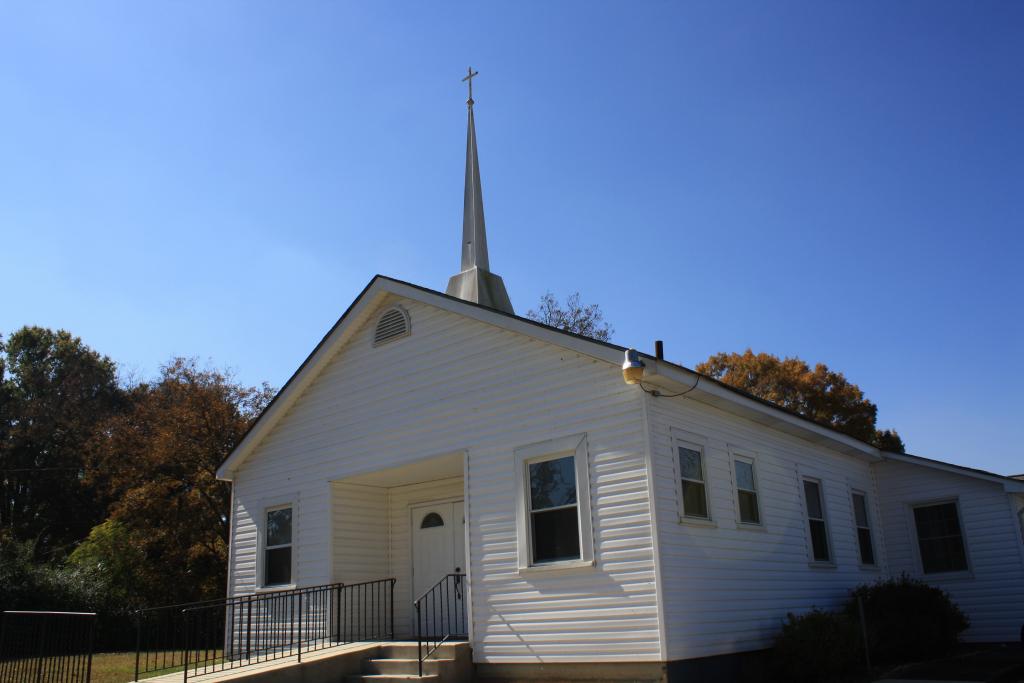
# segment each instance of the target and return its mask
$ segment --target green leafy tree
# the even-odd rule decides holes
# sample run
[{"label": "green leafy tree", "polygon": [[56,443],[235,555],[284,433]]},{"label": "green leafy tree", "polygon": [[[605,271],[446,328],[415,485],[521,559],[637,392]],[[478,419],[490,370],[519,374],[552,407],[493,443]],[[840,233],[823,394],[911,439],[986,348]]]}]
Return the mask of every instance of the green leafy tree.
[{"label": "green leafy tree", "polygon": [[603,313],[597,304],[585,305],[581,303],[580,293],[576,292],[568,296],[564,307],[551,292],[546,292],[541,298],[538,308],[529,310],[525,316],[529,319],[570,332],[601,341],[609,341],[615,330],[605,321]]},{"label": "green leafy tree", "polygon": [[895,430],[876,430],[877,406],[866,398],[858,386],[848,381],[842,373],[832,370],[820,363],[811,368],[806,362],[798,358],[781,358],[767,353],[754,353],[749,348],[743,353],[719,353],[696,366],[697,371],[810,419],[886,450],[904,452],[904,444]]},{"label": "green leafy tree", "polygon": [[88,536],[68,557],[66,567],[86,575],[102,577],[106,601],[136,608],[146,606],[137,600],[144,593],[141,579],[146,558],[142,548],[126,525],[114,519],[109,519],[92,529]]},{"label": "green leafy tree", "polygon": [[86,346],[81,339],[64,330],[54,331],[39,327],[23,327],[0,342],[0,528],[7,529],[9,541],[31,541],[33,550],[42,558],[60,557],[88,532],[92,526],[103,519],[103,506],[83,479],[85,446],[98,425],[124,406],[124,394],[117,382],[115,363]]}]

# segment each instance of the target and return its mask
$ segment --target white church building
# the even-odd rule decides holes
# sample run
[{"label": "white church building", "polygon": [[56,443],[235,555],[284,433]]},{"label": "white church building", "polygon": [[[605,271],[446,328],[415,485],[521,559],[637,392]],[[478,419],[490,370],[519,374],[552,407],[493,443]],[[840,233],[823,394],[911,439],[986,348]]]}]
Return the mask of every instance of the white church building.
[{"label": "white church building", "polygon": [[886,452],[658,357],[561,331],[515,315],[503,281],[489,270],[473,110],[470,98],[461,272],[452,278],[445,293],[383,276],[375,276],[307,358],[217,473],[232,484],[228,595],[394,578],[393,639],[416,637],[416,598],[431,596],[420,612],[435,620],[434,636],[467,641],[478,679],[523,678],[665,680],[735,670],[745,653],[770,647],[788,613],[837,606],[854,586],[905,573],[946,589],[970,618],[969,641],[1016,641],[1024,623],[1024,480],[910,455]]}]

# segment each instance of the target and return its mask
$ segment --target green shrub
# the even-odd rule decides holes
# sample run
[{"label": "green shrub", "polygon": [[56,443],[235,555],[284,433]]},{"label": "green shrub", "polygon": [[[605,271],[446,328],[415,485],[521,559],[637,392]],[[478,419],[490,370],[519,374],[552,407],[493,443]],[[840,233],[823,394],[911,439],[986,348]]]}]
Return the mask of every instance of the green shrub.
[{"label": "green shrub", "polygon": [[0,610],[97,611],[95,645],[97,649],[130,649],[134,644],[134,627],[130,610],[121,596],[109,585],[109,577],[104,567],[43,562],[37,558],[35,545],[32,541],[20,542],[0,537]]},{"label": "green shrub", "polygon": [[779,681],[808,682],[841,681],[860,668],[863,656],[856,623],[844,614],[815,610],[801,615],[788,614],[788,619],[776,641],[772,657],[773,679]]},{"label": "green shrub", "polygon": [[873,664],[894,664],[931,658],[943,655],[957,644],[959,636],[969,625],[968,620],[945,591],[902,574],[899,578],[881,580],[873,584],[861,586],[854,590],[844,608],[845,615],[859,624],[857,598],[863,600],[870,652]]}]

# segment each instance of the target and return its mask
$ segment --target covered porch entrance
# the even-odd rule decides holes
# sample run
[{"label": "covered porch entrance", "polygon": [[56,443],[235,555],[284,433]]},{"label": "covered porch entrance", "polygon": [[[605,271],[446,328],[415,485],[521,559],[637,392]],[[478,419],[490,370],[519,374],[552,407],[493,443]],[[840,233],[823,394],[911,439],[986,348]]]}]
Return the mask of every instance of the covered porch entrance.
[{"label": "covered porch entrance", "polygon": [[464,473],[464,453],[457,452],[415,461],[404,465],[332,480],[331,537],[332,581],[350,584],[388,575],[396,579],[394,595],[394,625],[396,637],[413,639],[419,636],[465,638],[469,635],[469,584],[464,578],[467,568],[466,503]]}]

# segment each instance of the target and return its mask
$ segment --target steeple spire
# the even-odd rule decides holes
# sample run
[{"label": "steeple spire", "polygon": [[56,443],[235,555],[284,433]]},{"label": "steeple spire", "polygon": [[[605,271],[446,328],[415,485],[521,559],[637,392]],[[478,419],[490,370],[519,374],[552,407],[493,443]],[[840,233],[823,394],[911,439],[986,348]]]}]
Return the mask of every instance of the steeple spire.
[{"label": "steeple spire", "polygon": [[464,80],[469,85],[467,145],[461,265],[461,272],[450,279],[447,289],[447,294],[506,312],[514,313],[510,300],[500,277],[490,272],[486,236],[473,107],[472,88],[472,78],[479,74],[470,68]]}]

